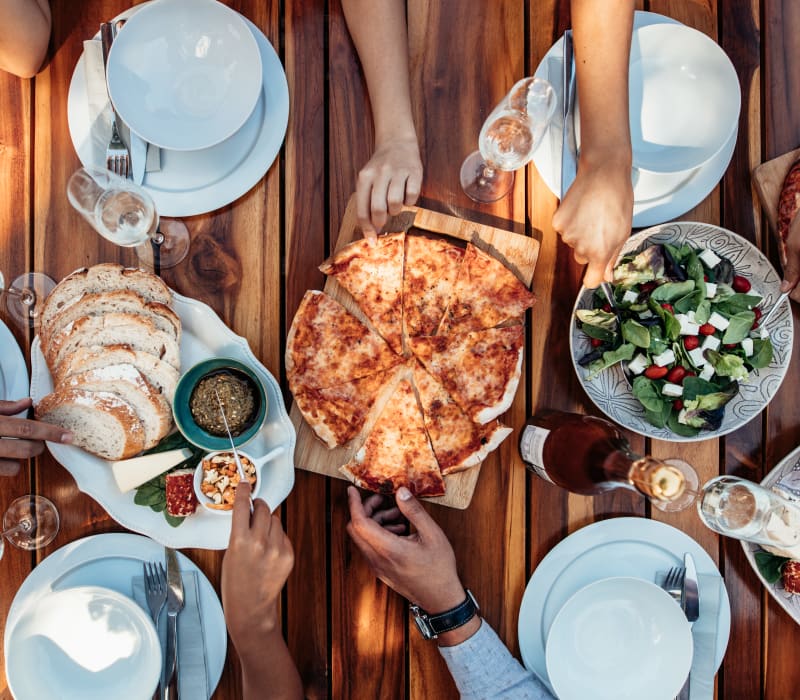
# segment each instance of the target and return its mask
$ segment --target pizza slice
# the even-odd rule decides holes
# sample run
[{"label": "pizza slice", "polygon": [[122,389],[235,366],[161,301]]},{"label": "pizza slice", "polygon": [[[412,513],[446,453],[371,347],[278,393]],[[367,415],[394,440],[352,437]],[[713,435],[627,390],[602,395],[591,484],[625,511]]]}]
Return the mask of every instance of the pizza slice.
[{"label": "pizza slice", "polygon": [[318,291],[307,291],[294,318],[288,335],[285,358],[288,379],[292,384],[315,388],[326,388],[341,384],[388,369],[402,362],[403,358],[392,351],[384,341],[328,295]]},{"label": "pizza slice", "polygon": [[412,351],[430,373],[440,381],[442,385],[473,421],[485,424],[496,418],[511,406],[519,381],[524,347],[524,326],[517,325],[512,327],[487,329],[454,335],[410,338],[408,342]]},{"label": "pizza slice", "polygon": [[473,245],[468,243],[445,313],[438,330],[439,335],[476,330],[483,328],[492,328],[507,320],[521,321],[525,311],[533,305],[534,296],[512,271],[497,259]]},{"label": "pizza slice", "polygon": [[406,486],[414,495],[430,497],[443,495],[445,491],[444,481],[425,429],[421,412],[411,384],[406,380],[402,380],[386,404],[362,447],[348,463],[340,467],[340,471],[358,486],[373,491],[386,494],[394,493],[401,486]]},{"label": "pizza slice", "polygon": [[407,237],[405,265],[403,284],[403,323],[406,336],[434,335],[444,315],[464,253],[463,249],[445,240],[412,235]]},{"label": "pizza slice", "polygon": [[402,299],[405,232],[379,236],[376,243],[363,239],[348,245],[319,267],[322,272],[333,277],[348,290],[375,328],[397,353],[402,353]]},{"label": "pizza slice", "polygon": [[414,371],[414,380],[422,406],[425,426],[441,471],[445,475],[466,469],[478,465],[512,432],[511,428],[504,426],[495,420],[483,425],[473,422],[435,378],[418,364]]},{"label": "pizza slice", "polygon": [[361,430],[373,405],[387,385],[391,391],[392,381],[400,367],[399,365],[394,368],[344,383],[325,388],[312,388],[301,384],[291,386],[295,401],[306,421],[318,437],[329,449],[343,445],[355,437]]}]

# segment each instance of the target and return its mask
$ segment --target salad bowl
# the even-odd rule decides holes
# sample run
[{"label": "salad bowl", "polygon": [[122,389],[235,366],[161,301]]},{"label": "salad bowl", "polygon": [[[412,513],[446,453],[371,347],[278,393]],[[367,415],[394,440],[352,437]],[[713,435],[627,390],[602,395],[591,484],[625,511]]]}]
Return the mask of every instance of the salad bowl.
[{"label": "salad bowl", "polygon": [[[765,345],[768,339],[772,347],[772,355],[763,363],[756,362],[748,371],[742,370],[737,380],[739,390],[724,405],[721,419],[704,425],[693,435],[691,429],[678,433],[666,425],[659,427],[653,424],[618,362],[601,371],[589,371],[581,364],[593,349],[592,340],[579,326],[575,316],[595,307],[594,290],[582,288],[574,305],[570,339],[571,357],[580,383],[593,403],[612,420],[629,429],[644,436],[668,441],[687,442],[711,439],[734,431],[759,414],[774,396],[783,380],[790,361],[793,342],[793,326],[791,310],[788,301],[783,301],[765,329],[761,329],[762,336],[751,341],[758,346]],[[781,277],[762,253],[747,240],[730,231],[712,225],[693,222],[674,222],[653,227],[630,237],[620,255],[621,259],[657,245],[670,244],[674,249],[687,245],[699,252],[710,251],[716,256],[730,261],[735,275],[746,280],[749,294],[761,297],[758,308],[769,310],[779,297]]]}]

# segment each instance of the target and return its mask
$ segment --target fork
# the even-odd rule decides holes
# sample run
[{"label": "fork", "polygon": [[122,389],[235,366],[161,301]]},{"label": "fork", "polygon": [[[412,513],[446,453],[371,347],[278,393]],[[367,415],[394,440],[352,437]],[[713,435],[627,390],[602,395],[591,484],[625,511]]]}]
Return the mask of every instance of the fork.
[{"label": "fork", "polygon": [[162,563],[151,562],[143,562],[145,594],[150,613],[158,634],[158,627],[160,614],[167,600],[167,593],[166,572]]},{"label": "fork", "polygon": [[[111,137],[106,152],[106,168],[125,179],[131,177],[130,156],[128,149],[120,137],[117,125],[118,116],[109,96],[112,113],[111,120]],[[110,23],[101,23],[101,35],[104,69],[107,65],[108,54],[114,39],[114,26]]]},{"label": "fork", "polygon": [[[684,584],[686,573],[686,569],[682,566],[676,566],[671,568],[667,571],[661,586],[683,609]],[[675,700],[689,700],[689,685],[690,681],[688,677]]]}]

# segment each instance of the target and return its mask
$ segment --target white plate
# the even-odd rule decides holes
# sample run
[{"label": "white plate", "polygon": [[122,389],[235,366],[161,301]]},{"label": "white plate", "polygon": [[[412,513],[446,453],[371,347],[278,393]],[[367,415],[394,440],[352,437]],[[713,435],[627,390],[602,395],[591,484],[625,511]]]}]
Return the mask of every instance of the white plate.
[{"label": "white plate", "polygon": [[[29,389],[28,371],[23,354],[14,336],[5,324],[0,320],[0,400],[12,401],[27,397]],[[24,412],[19,415],[24,417]]]},{"label": "white plate", "polygon": [[[252,353],[245,339],[234,334],[207,305],[173,292],[173,308],[182,321],[181,367],[188,368],[209,357],[230,357],[248,364],[260,377],[268,396],[268,413],[262,429],[248,445],[248,452],[257,457],[278,446],[285,446],[285,451],[264,467],[261,475],[262,483],[259,494],[273,510],[289,495],[294,483],[294,468],[293,459],[296,436],[294,428],[287,414],[279,386],[274,378]],[[80,489],[98,501],[117,522],[129,529],[146,535],[166,546],[177,548],[190,547],[222,550],[227,547],[230,533],[230,518],[221,518],[201,508],[177,528],[170,526],[162,514],[134,503],[135,491],[120,493],[107,462],[74,446],[47,442],[52,454],[74,477]],[[31,395],[36,403],[52,390],[52,381],[36,337],[31,350],[32,366]]]},{"label": "white plate", "polygon": [[[8,671],[9,659],[13,658],[9,645],[15,627],[25,612],[52,591],[87,585],[96,585],[114,590],[128,597],[132,597],[132,578],[142,575],[142,562],[164,559],[164,548],[149,538],[127,533],[109,533],[87,537],[65,545],[44,559],[27,577],[17,591],[6,618],[4,644],[7,677],[11,677]],[[227,647],[227,635],[222,606],[213,587],[205,576],[191,560],[179,552],[178,557],[182,571],[196,571],[200,603],[202,627],[207,658],[208,686],[212,694],[218,683],[224,667]]]},{"label": "white plate", "polygon": [[[277,53],[261,31],[249,19],[244,18],[259,46],[262,62],[263,90],[251,116],[237,133],[214,147],[198,151],[161,150],[161,170],[145,173],[143,185],[150,192],[161,216],[183,217],[213,211],[236,200],[257,184],[271,166],[282,145],[288,123],[289,97],[286,76]],[[81,163],[86,167],[104,167],[106,146],[110,132],[109,119],[110,109],[106,109],[95,124],[90,124],[83,53],[73,73],[68,96],[68,123],[72,141]],[[119,15],[118,19],[128,17],[144,5],[140,4]]]},{"label": "white plate", "polygon": [[[781,581],[774,583],[768,583],[761,574],[755,561],[755,554],[761,550],[760,546],[753,543],[742,541],[742,545],[747,559],[763,584],[770,594],[795,622],[800,623],[800,595],[788,593],[783,589]],[[800,446],[790,453],[773,468],[760,483],[766,487],[771,488],[780,481],[792,474],[791,494],[800,500]]]},{"label": "white plate", "polygon": [[548,676],[560,700],[582,700],[590,697],[594,700],[672,700],[682,687],[692,664],[693,640],[690,625],[683,611],[667,592],[654,583],[633,577],[613,577],[594,582],[581,589],[570,598],[556,615],[547,638],[546,657]]},{"label": "white plate", "polygon": [[241,15],[215,0],[159,0],[134,14],[119,32],[108,55],[107,82],[110,97],[123,121],[143,139],[162,148],[181,150],[198,150],[214,146],[234,134],[250,116],[261,93],[262,69],[258,45]]},{"label": "white plate", "polygon": [[[610,519],[584,527],[563,540],[547,554],[533,573],[525,590],[520,610],[518,628],[520,650],[524,665],[533,672],[550,688],[546,669],[545,652],[547,636],[556,614],[573,594],[592,582],[611,577],[630,576],[653,582],[657,572],[682,564],[684,553],[689,552],[694,556],[698,574],[720,574],[711,558],[699,544],[680,530],[660,522],[638,517],[623,517]],[[731,621],[729,600],[724,587],[720,600],[715,668],[721,664],[728,642]]]},{"label": "white plate", "polygon": [[[730,161],[735,147],[737,134],[736,129],[728,141],[719,152],[704,165],[689,173],[657,173],[635,170],[632,175],[634,187],[633,228],[649,226],[676,218],[701,202],[714,188],[722,177]],[[548,188],[556,197],[560,195],[562,125],[560,119],[556,116],[534,153],[533,162]],[[563,52],[563,36],[551,48],[537,67],[535,76],[549,80],[554,87],[558,101],[556,115],[563,114],[562,58]],[[654,13],[636,11],[634,21],[634,28],[666,23],[678,24],[676,20]]]},{"label": "white plate", "polygon": [[[774,349],[773,361],[768,367],[751,372],[749,382],[739,382],[739,394],[726,405],[724,420],[717,431],[702,430],[696,437],[682,437],[665,428],[657,428],[646,421],[644,409],[632,393],[619,365],[612,366],[590,381],[584,380],[585,368],[579,366],[577,360],[590,350],[590,340],[575,324],[575,310],[590,307],[593,291],[582,287],[573,310],[570,335],[570,348],[573,365],[581,385],[595,405],[614,421],[643,436],[676,442],[694,442],[721,436],[736,430],[761,412],[776,393],[784,378],[790,362],[793,344],[793,321],[788,298],[770,322],[769,330]],[[631,237],[624,246],[621,255],[658,243],[689,244],[696,248],[708,248],[730,260],[737,274],[747,277],[752,285],[752,292],[763,296],[761,309],[770,309],[780,294],[781,278],[763,254],[745,239],[727,230],[712,225],[692,222],[676,222],[653,227]]]},{"label": "white plate", "polygon": [[61,700],[103,700],[109,697],[125,697],[131,700],[150,700],[158,685],[162,664],[161,646],[154,624],[146,612],[130,597],[108,588],[91,585],[50,592],[38,600],[36,606],[28,606],[8,635],[8,684],[17,700],[39,700],[46,697],[57,697]]}]

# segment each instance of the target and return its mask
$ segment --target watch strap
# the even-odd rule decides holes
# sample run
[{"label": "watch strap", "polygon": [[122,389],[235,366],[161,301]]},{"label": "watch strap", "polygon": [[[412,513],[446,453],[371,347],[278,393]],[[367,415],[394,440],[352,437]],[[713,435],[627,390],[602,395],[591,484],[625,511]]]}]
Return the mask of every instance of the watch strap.
[{"label": "watch strap", "polygon": [[479,611],[479,607],[475,598],[469,589],[465,589],[466,596],[464,601],[452,609],[433,615],[429,614],[417,606],[412,604],[411,609],[420,630],[426,639],[436,638],[441,634],[454,630],[470,621]]}]

